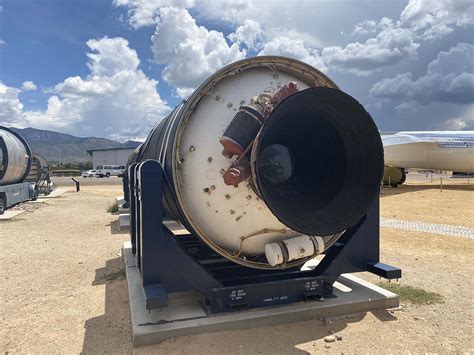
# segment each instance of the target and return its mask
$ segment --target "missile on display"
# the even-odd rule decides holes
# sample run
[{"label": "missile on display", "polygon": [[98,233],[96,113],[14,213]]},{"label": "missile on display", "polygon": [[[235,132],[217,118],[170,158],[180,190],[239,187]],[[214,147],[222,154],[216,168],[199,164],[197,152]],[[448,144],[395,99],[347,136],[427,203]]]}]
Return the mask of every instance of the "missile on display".
[{"label": "missile on display", "polygon": [[384,167],[382,142],[377,128],[368,112],[353,98],[339,89],[333,81],[317,69],[299,61],[283,57],[261,56],[240,61],[223,68],[206,80],[194,93],[175,108],[150,134],[133,159],[140,163],[149,159],[157,160],[163,168],[165,179],[162,205],[166,216],[178,221],[220,255],[238,264],[257,269],[280,269],[298,266],[318,254],[324,253],[350,228],[358,223],[378,197]]}]

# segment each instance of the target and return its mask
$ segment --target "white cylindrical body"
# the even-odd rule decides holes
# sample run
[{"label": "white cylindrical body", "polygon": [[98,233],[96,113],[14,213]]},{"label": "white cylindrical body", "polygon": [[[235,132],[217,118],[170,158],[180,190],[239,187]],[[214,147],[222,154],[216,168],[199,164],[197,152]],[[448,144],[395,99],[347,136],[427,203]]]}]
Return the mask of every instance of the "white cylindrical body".
[{"label": "white cylindrical body", "polygon": [[[233,75],[223,77],[205,94],[200,90],[195,91],[199,96],[196,107],[183,124],[176,138],[177,155],[185,159],[176,159],[175,184],[180,192],[178,196],[185,213],[191,221],[195,230],[220,248],[235,254],[251,255],[264,253],[266,244],[298,235],[298,233],[290,230],[277,219],[248,183],[244,182],[237,187],[225,185],[222,178],[222,170],[229,168],[230,160],[221,154],[222,147],[218,141],[241,105],[249,102],[251,98],[265,91],[272,91],[288,82],[297,82],[301,90],[315,85],[335,87],[322,73],[314,69],[303,75],[303,68],[298,72],[292,73],[297,67],[298,62],[288,61],[288,66],[258,66]],[[194,100],[194,94],[189,100]]]},{"label": "white cylindrical body", "polygon": [[29,147],[22,137],[10,129],[5,127],[0,126],[0,186],[18,183],[24,181],[28,175],[31,167],[31,152]]},{"label": "white cylindrical body", "polygon": [[[261,57],[247,59],[234,63],[218,71],[203,83],[197,90],[158,125],[143,144],[137,156],[137,162],[155,158],[163,166],[165,177],[163,208],[167,216],[178,220],[190,231],[204,241],[218,253],[235,262],[255,268],[273,268],[265,258],[265,245],[310,233],[300,233],[282,223],[264,202],[252,181],[248,179],[234,186],[225,184],[223,175],[236,159],[235,154],[232,158],[222,155],[223,148],[219,140],[241,106],[249,104],[252,98],[262,94],[274,92],[286,84],[295,82],[301,92],[309,88],[326,88],[340,93],[336,85],[320,71],[304,63],[284,57]],[[328,248],[340,234],[322,236]],[[302,261],[288,262],[288,267],[299,265]],[[303,253],[303,258],[312,255],[308,250]]]}]

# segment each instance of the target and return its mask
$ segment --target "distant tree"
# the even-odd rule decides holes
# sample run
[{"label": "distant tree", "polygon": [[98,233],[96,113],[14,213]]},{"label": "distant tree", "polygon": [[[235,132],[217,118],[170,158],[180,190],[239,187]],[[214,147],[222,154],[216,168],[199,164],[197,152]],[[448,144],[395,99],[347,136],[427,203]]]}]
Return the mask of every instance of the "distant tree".
[{"label": "distant tree", "polygon": [[79,170],[81,171],[90,170],[94,167],[91,161],[86,161],[88,162],[65,162],[56,164],[52,164],[52,165],[55,169],[56,170]]},{"label": "distant tree", "polygon": [[77,164],[79,170],[83,171],[87,170],[91,170],[93,167],[93,165],[91,161],[86,161],[88,162],[81,162]]}]

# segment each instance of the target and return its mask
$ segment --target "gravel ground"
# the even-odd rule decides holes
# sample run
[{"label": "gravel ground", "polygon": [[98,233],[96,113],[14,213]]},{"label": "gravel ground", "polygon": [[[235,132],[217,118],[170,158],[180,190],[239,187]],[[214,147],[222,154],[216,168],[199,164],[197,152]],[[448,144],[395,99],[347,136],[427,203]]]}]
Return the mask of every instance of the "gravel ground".
[{"label": "gravel ground", "polygon": [[[122,178],[113,176],[109,178],[100,178],[96,177],[90,178],[85,178],[78,176],[80,177],[75,177],[80,183],[81,186],[91,186],[114,185],[122,185]],[[52,180],[55,186],[61,187],[66,186],[75,186],[75,182],[73,181],[71,177],[51,177]]]},{"label": "gravel ground", "polygon": [[443,190],[440,189],[439,179],[431,183],[429,178],[415,174],[408,174],[410,183],[394,188],[383,188],[381,192],[381,200],[382,204],[381,217],[386,218],[440,224],[453,225],[465,227],[474,228],[474,179],[470,179],[470,184],[467,183],[469,179],[459,178],[449,178],[443,179]]},{"label": "gravel ground", "polygon": [[[117,232],[115,223],[117,216],[106,213],[106,208],[121,191],[121,185],[104,182],[97,186],[84,185],[80,193],[70,192],[45,202],[10,221],[0,222],[0,266],[1,270],[0,351],[7,353],[86,353],[231,354],[280,354],[303,353],[381,353],[474,352],[474,346],[472,334],[474,305],[472,295],[474,242],[469,239],[386,228],[382,228],[381,245],[381,261],[403,268],[401,283],[440,293],[444,298],[444,303],[421,306],[406,305],[397,311],[371,312],[348,317],[323,321],[319,320],[239,331],[230,331],[175,338],[155,346],[134,349],[131,345],[130,317],[126,282],[123,277],[119,255],[121,244],[129,235]],[[412,218],[431,223],[428,214],[437,211],[440,203],[446,212],[458,208],[438,222],[463,226],[460,214],[466,219],[474,212],[472,192],[469,188],[446,190],[441,194],[428,186],[422,189],[392,189],[381,196],[382,215],[392,215],[393,211],[410,209],[411,204],[418,203],[420,190],[425,196],[424,213]],[[343,339],[327,346],[322,339],[332,332],[341,335]],[[378,278],[365,274],[358,275],[377,283]],[[465,205],[460,204],[459,199],[471,201]]]},{"label": "gravel ground", "polygon": [[432,233],[444,235],[474,239],[474,228],[470,228],[466,227],[442,224],[427,223],[421,222],[401,220],[397,219],[381,218],[380,223],[381,227],[401,229],[404,230],[428,233]]}]

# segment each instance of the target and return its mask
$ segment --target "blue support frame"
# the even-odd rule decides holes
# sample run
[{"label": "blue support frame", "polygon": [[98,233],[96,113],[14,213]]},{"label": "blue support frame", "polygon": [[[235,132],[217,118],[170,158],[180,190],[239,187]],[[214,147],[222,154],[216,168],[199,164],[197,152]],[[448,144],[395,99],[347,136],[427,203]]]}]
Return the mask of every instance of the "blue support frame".
[{"label": "blue support frame", "polygon": [[135,179],[136,162],[128,167],[128,180],[127,182],[128,186],[127,190],[128,194],[128,199],[130,215],[130,236],[132,247],[132,253],[136,255],[136,241],[135,243],[136,237],[136,198],[135,191],[136,177]]},{"label": "blue support frame", "polygon": [[[154,308],[166,306],[168,303],[168,294],[161,281],[160,275],[160,271],[155,264],[161,257],[160,253],[163,247],[162,224],[162,208],[161,203],[156,203],[150,197],[156,194],[161,197],[160,193],[157,194],[157,190],[161,192],[161,184],[163,179],[161,166],[155,161],[147,161],[142,164],[137,165],[136,172],[136,178],[138,182],[136,190],[138,203],[137,204],[139,213],[137,216],[137,226],[139,230],[138,237],[139,242],[137,246],[138,252],[138,266],[142,276],[144,293],[148,308]],[[144,237],[150,235],[150,231],[154,234],[154,238]]]},{"label": "blue support frame", "polygon": [[195,235],[174,235],[163,223],[162,197],[163,189],[163,169],[156,160],[147,160],[141,163],[131,165],[129,169],[129,182],[132,250],[142,277],[145,302],[147,309],[165,307],[168,303],[168,294],[177,292],[194,290],[201,293],[210,313],[230,312],[235,309],[261,307],[285,304],[322,297],[333,297],[332,285],[342,273],[369,271],[386,278],[392,279],[401,277],[401,270],[379,262],[379,204],[378,197],[366,215],[357,225],[349,229],[329,250],[323,259],[314,270],[302,271],[298,269],[274,270],[258,270],[236,264],[220,256]]}]

